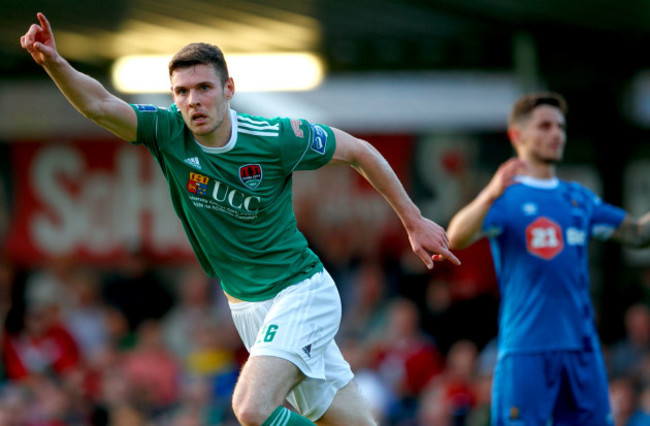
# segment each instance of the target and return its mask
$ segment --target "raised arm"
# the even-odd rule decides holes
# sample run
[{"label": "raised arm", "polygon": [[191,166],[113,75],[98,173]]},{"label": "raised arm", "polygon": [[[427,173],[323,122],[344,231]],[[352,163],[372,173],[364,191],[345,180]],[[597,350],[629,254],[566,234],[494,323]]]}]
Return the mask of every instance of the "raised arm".
[{"label": "raised arm", "polygon": [[30,53],[36,63],[42,66],[71,104],[83,115],[125,140],[132,141],[136,140],[137,118],[134,111],[126,102],[111,94],[96,80],[74,69],[57,51],[53,33],[49,22],[41,12],[37,14],[40,25],[32,24],[27,33],[20,38],[21,46]]},{"label": "raised arm", "polygon": [[444,229],[432,221],[423,217],[420,211],[407,194],[401,183],[388,163],[378,151],[367,142],[356,138],[338,129],[333,129],[336,139],[336,150],[329,164],[334,165],[350,165],[369,181],[378,192],[386,199],[398,216],[406,229],[412,249],[422,260],[430,270],[434,267],[434,260],[441,260],[446,259],[459,266],[460,262],[449,250],[449,244]]},{"label": "raised arm", "polygon": [[622,245],[634,248],[642,248],[650,246],[650,212],[637,219],[627,215],[617,230],[612,234],[611,239],[621,244]]},{"label": "raised arm", "polygon": [[461,249],[467,247],[480,237],[483,222],[490,208],[495,200],[502,195],[506,188],[512,184],[514,176],[525,169],[525,164],[520,160],[516,158],[512,158],[501,165],[487,186],[481,191],[477,197],[453,216],[449,224],[447,231],[450,243],[450,247],[454,249]]}]

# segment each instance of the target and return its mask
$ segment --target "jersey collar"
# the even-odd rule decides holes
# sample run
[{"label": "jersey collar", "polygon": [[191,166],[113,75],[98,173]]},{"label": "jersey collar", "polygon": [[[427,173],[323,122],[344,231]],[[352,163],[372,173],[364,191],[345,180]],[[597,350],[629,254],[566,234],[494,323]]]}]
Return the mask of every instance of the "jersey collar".
[{"label": "jersey collar", "polygon": [[545,179],[536,178],[528,176],[523,175],[519,175],[514,177],[514,181],[528,186],[540,189],[552,189],[556,188],[559,184],[559,179],[556,177]]}]

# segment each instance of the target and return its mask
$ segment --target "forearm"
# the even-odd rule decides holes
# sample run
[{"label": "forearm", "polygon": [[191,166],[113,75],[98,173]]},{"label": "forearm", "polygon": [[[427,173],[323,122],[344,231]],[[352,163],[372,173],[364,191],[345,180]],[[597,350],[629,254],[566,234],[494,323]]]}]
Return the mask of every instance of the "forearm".
[{"label": "forearm", "polygon": [[623,245],[635,248],[644,248],[650,246],[650,212],[638,219],[626,216],[622,223],[612,236],[613,240]]},{"label": "forearm", "polygon": [[108,92],[102,84],[93,78],[76,70],[62,57],[58,56],[55,60],[50,61],[43,67],[67,99],[80,113],[124,140],[132,141],[136,139],[137,119],[134,111],[127,103]]},{"label": "forearm", "polygon": [[349,165],[359,172],[386,200],[396,213],[406,229],[412,250],[425,264],[431,270],[434,266],[434,260],[440,261],[445,259],[459,266],[460,262],[448,248],[448,240],[443,228],[434,222],[423,217],[420,211],[407,194],[399,179],[383,156],[373,147],[368,143],[339,130],[332,128],[336,138],[336,149],[328,164],[335,165]]},{"label": "forearm", "polygon": [[448,225],[447,233],[450,243],[451,249],[461,249],[467,247],[477,239],[481,232],[483,222],[494,200],[485,189],[470,203],[455,214]]},{"label": "forearm", "polygon": [[408,195],[399,179],[389,164],[385,159],[376,149],[366,142],[362,142],[365,146],[363,152],[350,165],[362,175],[386,200],[396,213],[407,230],[412,231],[416,223],[421,217],[421,212]]},{"label": "forearm", "polygon": [[639,243],[638,247],[646,247],[650,246],[650,212],[647,213],[638,220],[638,230],[639,228],[638,235],[639,235],[638,242]]},{"label": "forearm", "polygon": [[21,46],[30,54],[36,63],[42,66],[67,99],[81,114],[113,132],[117,135],[128,140],[136,135],[137,123],[137,117],[131,107],[125,102],[109,93],[98,81],[76,70],[58,53],[52,29],[46,17],[41,13],[36,13],[40,24],[32,24],[27,32],[20,39]]},{"label": "forearm", "polygon": [[108,99],[111,95],[104,87],[103,85],[93,78],[76,70],[62,57],[58,55],[57,59],[43,66],[45,70],[63,94],[74,107],[84,116],[98,122],[106,115],[103,106],[104,101]]}]

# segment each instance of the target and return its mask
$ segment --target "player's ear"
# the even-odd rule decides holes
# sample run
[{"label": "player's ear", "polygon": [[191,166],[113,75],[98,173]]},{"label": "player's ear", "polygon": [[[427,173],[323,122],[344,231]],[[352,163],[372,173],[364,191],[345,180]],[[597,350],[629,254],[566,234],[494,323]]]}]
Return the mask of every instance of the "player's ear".
[{"label": "player's ear", "polygon": [[520,130],[518,126],[509,126],[507,132],[509,140],[510,140],[513,145],[519,140],[520,136]]},{"label": "player's ear", "polygon": [[233,97],[235,92],[235,88],[234,81],[232,77],[229,77],[227,81],[225,82],[224,87],[224,92],[227,99],[229,100]]}]

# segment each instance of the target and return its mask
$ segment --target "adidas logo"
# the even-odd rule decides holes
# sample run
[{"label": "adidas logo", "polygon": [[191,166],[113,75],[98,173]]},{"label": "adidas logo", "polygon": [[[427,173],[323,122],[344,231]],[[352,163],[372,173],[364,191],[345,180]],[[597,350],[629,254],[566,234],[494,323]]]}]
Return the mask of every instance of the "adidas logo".
[{"label": "adidas logo", "polygon": [[201,166],[199,162],[198,157],[191,157],[193,158],[188,158],[183,161],[187,164],[188,164],[193,167],[199,169],[201,169]]},{"label": "adidas logo", "polygon": [[310,344],[302,348],[302,351],[309,357],[311,357],[311,349],[312,345]]}]

